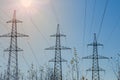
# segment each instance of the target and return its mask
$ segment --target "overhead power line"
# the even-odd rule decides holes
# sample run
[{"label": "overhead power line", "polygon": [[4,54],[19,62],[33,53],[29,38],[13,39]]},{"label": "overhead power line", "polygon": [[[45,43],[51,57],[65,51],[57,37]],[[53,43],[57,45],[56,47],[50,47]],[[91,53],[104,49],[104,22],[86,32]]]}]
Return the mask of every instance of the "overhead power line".
[{"label": "overhead power line", "polygon": [[[85,45],[84,42],[85,44],[85,38],[86,26],[86,16],[87,12],[86,14],[87,10],[86,12],[87,8],[87,0],[85,0],[85,8],[84,17],[84,21],[83,34],[83,49]],[[83,50],[84,52],[84,49]]]},{"label": "overhead power line", "polygon": [[29,42],[28,40],[27,43],[29,47],[32,52],[32,56],[33,55],[35,59],[37,64],[40,66],[39,62],[37,58],[33,49],[30,43]]},{"label": "overhead power line", "polygon": [[96,1],[97,0],[94,0],[93,10],[92,14],[92,18],[90,26],[90,34],[91,34],[93,27],[94,20],[95,14]]},{"label": "overhead power line", "polygon": [[119,16],[117,21],[115,25],[114,24],[113,28],[107,38],[105,42],[106,42],[107,45],[111,39],[111,38],[113,35],[113,34],[119,25],[120,21],[120,16]]},{"label": "overhead power line", "polygon": [[103,25],[103,23],[105,16],[108,4],[109,0],[106,0],[105,6],[102,16],[99,29],[97,37],[97,40],[99,38]]},{"label": "overhead power line", "polygon": [[43,34],[36,24],[34,22],[31,16],[29,16],[31,14],[27,12],[27,13],[31,22],[34,27],[40,34],[46,42],[48,46],[49,44],[49,43],[47,39]]},{"label": "overhead power line", "polygon": [[[33,55],[36,62],[36,65],[37,63],[39,67],[40,66],[39,62],[37,58],[33,49],[29,41],[27,39],[26,41],[32,53],[32,55]],[[25,31],[22,27],[24,34],[25,32]]]},{"label": "overhead power line", "polygon": [[22,56],[25,63],[28,67],[29,68],[30,67],[28,62],[24,56],[22,53]]},{"label": "overhead power line", "polygon": [[59,23],[59,19],[55,8],[52,0],[50,2],[50,6],[52,11],[55,16],[55,18],[58,25]]}]

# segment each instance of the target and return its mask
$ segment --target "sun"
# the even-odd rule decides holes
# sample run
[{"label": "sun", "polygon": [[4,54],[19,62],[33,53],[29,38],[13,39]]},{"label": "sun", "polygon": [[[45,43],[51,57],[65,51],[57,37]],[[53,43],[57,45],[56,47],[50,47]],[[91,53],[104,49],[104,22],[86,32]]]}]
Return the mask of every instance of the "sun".
[{"label": "sun", "polygon": [[47,6],[48,6],[50,0],[19,0],[19,8],[21,11],[21,13],[25,13],[23,12],[27,13],[25,12],[30,13],[30,17],[32,15],[35,15],[41,11],[42,11],[42,9],[46,7]]},{"label": "sun", "polygon": [[31,7],[33,0],[21,0],[22,7],[23,5],[26,9],[27,8]]}]

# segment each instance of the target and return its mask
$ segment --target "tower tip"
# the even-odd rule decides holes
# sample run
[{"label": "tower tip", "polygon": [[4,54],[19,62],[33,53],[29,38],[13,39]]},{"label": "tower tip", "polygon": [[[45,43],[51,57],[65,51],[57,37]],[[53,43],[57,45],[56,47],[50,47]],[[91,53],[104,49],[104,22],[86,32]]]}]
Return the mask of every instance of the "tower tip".
[{"label": "tower tip", "polygon": [[57,33],[60,33],[59,24],[57,24]]},{"label": "tower tip", "polygon": [[16,13],[16,10],[14,10],[14,13]]},{"label": "tower tip", "polygon": [[94,37],[96,37],[96,33],[94,33]]},{"label": "tower tip", "polygon": [[59,24],[57,24],[57,27],[59,27]]}]

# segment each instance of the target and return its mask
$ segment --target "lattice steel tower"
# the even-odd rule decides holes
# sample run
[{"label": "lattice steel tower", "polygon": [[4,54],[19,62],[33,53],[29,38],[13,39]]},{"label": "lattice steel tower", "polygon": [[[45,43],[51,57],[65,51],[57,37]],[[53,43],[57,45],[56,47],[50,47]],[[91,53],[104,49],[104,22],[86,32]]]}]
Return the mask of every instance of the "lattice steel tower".
[{"label": "lattice steel tower", "polygon": [[17,20],[16,17],[16,10],[14,10],[14,12],[12,20],[6,22],[8,23],[12,23],[12,26],[11,33],[5,34],[6,35],[1,35],[0,37],[10,37],[10,44],[9,48],[8,48],[5,50],[3,50],[9,52],[9,55],[7,69],[7,76],[6,80],[19,80],[18,71],[18,52],[20,51],[24,51],[22,49],[18,48],[17,39],[17,37],[28,37],[28,35],[24,35],[24,34],[17,33],[17,23],[22,23],[22,21]]},{"label": "lattice steel tower", "polygon": [[72,79],[75,80],[79,80],[79,59],[76,48],[74,48],[74,56],[71,61],[72,69]]},{"label": "lattice steel tower", "polygon": [[120,80],[120,54],[118,54],[117,65],[117,73],[115,75],[117,76],[117,80]]},{"label": "lattice steel tower", "polygon": [[88,57],[83,57],[83,59],[92,59],[92,68],[91,68],[86,71],[92,71],[92,80],[100,80],[100,75],[99,71],[105,71],[103,69],[99,67],[99,59],[109,59],[106,57],[98,55],[98,46],[103,46],[103,44],[98,43],[96,37],[96,33],[94,33],[94,39],[93,43],[87,45],[89,46],[93,46],[93,55],[87,56]]},{"label": "lattice steel tower", "polygon": [[61,37],[66,37],[66,35],[60,33],[59,24],[57,26],[57,33],[55,35],[51,35],[51,37],[56,37],[56,43],[54,47],[46,48],[46,50],[55,50],[55,58],[51,60],[50,61],[50,62],[54,62],[54,71],[53,80],[62,80],[62,62],[66,62],[66,60],[62,59],[61,56],[61,50],[71,49],[63,46],[61,46]]}]

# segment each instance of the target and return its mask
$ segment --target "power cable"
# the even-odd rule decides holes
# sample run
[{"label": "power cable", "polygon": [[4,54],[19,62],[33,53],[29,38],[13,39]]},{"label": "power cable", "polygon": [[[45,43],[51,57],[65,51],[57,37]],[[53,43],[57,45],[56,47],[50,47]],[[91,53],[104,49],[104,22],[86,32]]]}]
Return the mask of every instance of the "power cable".
[{"label": "power cable", "polygon": [[119,16],[117,21],[115,25],[114,25],[112,30],[108,36],[105,42],[106,42],[107,45],[111,39],[112,36],[118,26],[120,22],[120,16]]},{"label": "power cable", "polygon": [[90,26],[91,28],[90,29],[90,33],[89,31],[90,35],[92,32],[93,26],[95,15],[95,10],[96,4],[96,0],[94,0],[93,10],[92,14],[92,18]]},{"label": "power cable", "polygon": [[7,17],[11,18],[12,17],[8,15],[5,11],[5,10],[0,7],[1,13],[2,11],[5,15],[6,14]]},{"label": "power cable", "polygon": [[30,49],[31,50],[34,57],[38,65],[40,66],[39,62],[37,58],[33,49],[30,43],[27,41],[27,43]]},{"label": "power cable", "polygon": [[29,68],[30,67],[29,64],[25,58],[23,54],[22,55],[23,59],[28,67]]},{"label": "power cable", "polygon": [[111,63],[111,67],[113,71],[113,72],[117,78],[117,75],[113,67],[113,64],[110,60],[109,58],[108,61],[109,62]]},{"label": "power cable", "polygon": [[85,0],[85,10],[84,14],[85,12],[84,17],[84,22],[83,35],[83,42],[82,40],[83,44],[83,53],[85,49],[84,50],[85,46],[85,37],[86,33],[85,35],[86,29],[86,18],[87,12],[86,14],[87,10],[87,0]]},{"label": "power cable", "polygon": [[32,17],[29,16],[30,13],[27,13],[29,17],[32,24],[35,28],[41,35],[46,41],[49,46],[49,42],[48,41],[42,33],[40,29],[38,27],[34,22],[32,18]]},{"label": "power cable", "polygon": [[86,16],[87,12],[86,14],[87,6],[87,0],[85,0],[85,12],[84,19],[84,23],[83,36],[83,43],[85,39],[86,26]]},{"label": "power cable", "polygon": [[106,0],[105,6],[102,16],[99,29],[97,37],[98,40],[103,26],[103,23],[107,9],[109,0]]},{"label": "power cable", "polygon": [[[32,54],[34,57],[38,65],[40,66],[39,62],[37,58],[33,49],[29,41],[27,39],[26,41],[27,43],[32,53]],[[22,28],[24,32],[25,33],[24,29]]]},{"label": "power cable", "polygon": [[55,8],[52,0],[50,0],[51,8],[52,11],[55,16],[55,18],[58,25],[59,23],[59,19]]}]

